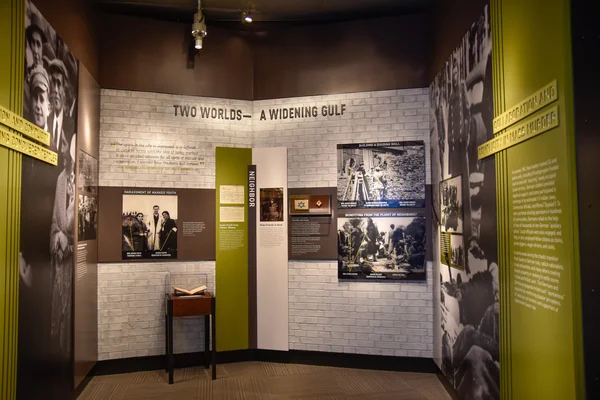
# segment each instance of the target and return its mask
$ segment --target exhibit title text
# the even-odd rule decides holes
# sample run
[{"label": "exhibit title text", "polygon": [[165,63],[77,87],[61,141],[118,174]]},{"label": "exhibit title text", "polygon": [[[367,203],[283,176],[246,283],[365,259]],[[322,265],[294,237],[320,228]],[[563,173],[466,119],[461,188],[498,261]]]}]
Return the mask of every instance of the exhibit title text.
[{"label": "exhibit title text", "polygon": [[346,104],[336,104],[334,105],[324,105],[320,107],[315,105],[311,106],[309,105],[293,107],[279,108],[273,108],[266,110],[261,110],[260,115],[260,121],[267,120],[276,120],[299,119],[324,117],[341,116],[345,113],[347,108]]}]

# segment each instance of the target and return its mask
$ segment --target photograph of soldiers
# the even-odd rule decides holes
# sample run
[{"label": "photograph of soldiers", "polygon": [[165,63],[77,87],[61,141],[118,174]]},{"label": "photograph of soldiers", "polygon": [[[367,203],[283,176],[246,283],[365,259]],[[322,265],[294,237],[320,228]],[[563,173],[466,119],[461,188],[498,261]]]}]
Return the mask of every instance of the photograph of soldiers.
[{"label": "photograph of soldiers", "polygon": [[466,34],[430,87],[431,114],[431,145],[434,241],[440,240],[440,231],[452,233],[450,240],[450,261],[456,268],[440,264],[440,327],[438,332],[442,345],[442,371],[463,398],[499,399],[499,376],[498,281],[496,221],[496,187],[494,158],[477,160],[477,147],[494,137],[492,125],[493,119],[491,37],[488,6]]},{"label": "photograph of soldiers", "polygon": [[413,217],[338,217],[338,278],[343,279],[391,279],[422,280],[426,279],[425,268],[425,254],[426,234],[425,217],[421,216]]},{"label": "photograph of soldiers", "polygon": [[139,259],[166,258],[176,258],[178,233],[177,222],[177,195],[131,195],[127,194],[123,196],[122,221],[122,256],[124,260],[135,258]]},{"label": "photograph of soldiers", "polygon": [[269,221],[284,221],[284,212],[283,208],[284,200],[283,198],[284,194],[283,188],[260,188],[260,222]]},{"label": "photograph of soldiers", "polygon": [[440,207],[441,229],[442,232],[454,233],[463,233],[463,223],[462,180],[462,176],[458,176],[453,178],[445,180],[440,183],[440,196],[441,200]]},{"label": "photograph of soldiers", "polygon": [[32,3],[26,2],[25,17],[23,117],[49,133],[50,143],[49,149],[57,153],[58,161],[56,166],[24,155],[22,163],[21,194],[21,250],[20,259],[18,365],[17,398],[67,398],[72,388],[72,348],[73,310],[72,299],[74,258],[75,222],[77,210],[75,181],[78,62],[64,42]]},{"label": "photograph of soldiers", "polygon": [[425,147],[423,142],[399,142],[403,145],[388,146],[381,144],[350,144],[338,145],[338,179],[337,192],[339,201],[356,202],[356,207],[366,206],[391,207],[397,207],[400,200],[421,200],[424,206],[425,192]]},{"label": "photograph of soldiers", "polygon": [[95,197],[79,194],[78,217],[78,240],[81,241],[96,240],[97,226],[97,202]]}]

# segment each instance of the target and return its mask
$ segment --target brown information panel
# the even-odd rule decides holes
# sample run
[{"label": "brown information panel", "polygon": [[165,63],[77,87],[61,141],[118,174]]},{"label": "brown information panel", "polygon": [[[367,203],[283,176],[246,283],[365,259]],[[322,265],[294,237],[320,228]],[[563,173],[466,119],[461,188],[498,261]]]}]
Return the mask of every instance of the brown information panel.
[{"label": "brown information panel", "polygon": [[[337,188],[311,188],[289,189],[287,194],[292,201],[306,199],[307,201],[314,200],[315,204],[313,208],[318,208],[316,202],[321,199],[323,209],[327,208],[331,215],[315,214],[310,214],[290,215],[288,227],[289,237],[288,243],[289,249],[288,248],[289,259],[308,260],[337,260],[337,238],[335,220],[335,215],[337,208],[336,192]],[[331,199],[332,204],[324,204]],[[290,211],[294,210],[290,205]]]},{"label": "brown information panel", "polygon": [[100,200],[98,230],[99,262],[143,261],[147,262],[173,260],[186,261],[215,260],[215,189],[128,188],[118,187],[99,187]]}]

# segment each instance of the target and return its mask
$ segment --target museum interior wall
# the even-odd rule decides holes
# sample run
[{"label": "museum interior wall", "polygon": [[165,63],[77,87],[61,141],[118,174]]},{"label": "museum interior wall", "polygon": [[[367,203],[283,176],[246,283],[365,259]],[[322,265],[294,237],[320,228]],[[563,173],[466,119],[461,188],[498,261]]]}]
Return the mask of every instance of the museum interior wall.
[{"label": "museum interior wall", "polygon": [[[583,345],[593,353],[594,306],[593,244],[585,233],[594,227],[595,176],[589,176],[595,142],[585,99],[574,109],[572,100],[592,95],[585,79],[595,74],[584,67],[585,41],[574,42],[574,88],[571,78],[571,25],[568,1],[437,1],[433,15],[415,15],[282,28],[253,33],[214,26],[202,52],[194,53],[187,24],[105,14],[95,17],[85,2],[39,0],[39,9],[21,0],[2,5],[0,45],[4,56],[0,70],[0,104],[52,133],[56,119],[36,121],[31,89],[49,91],[50,75],[61,72],[66,82],[62,135],[49,134],[56,166],[0,146],[2,181],[7,189],[0,196],[0,223],[3,263],[17,268],[0,270],[0,338],[2,357],[0,397],[68,397],[97,361],[164,355],[164,295],[168,277],[183,274],[203,277],[208,290],[220,295],[218,350],[271,349],[433,359],[460,398],[584,398]],[[251,163],[258,165],[258,187],[280,188],[287,207],[289,195],[332,195],[332,221],[347,221],[383,217],[365,209],[337,209],[340,186],[349,161],[339,155],[382,142],[391,148],[407,142],[423,153],[424,163],[400,166],[424,186],[422,208],[408,206],[400,211],[427,223],[420,233],[428,247],[424,268],[414,280],[376,282],[345,277],[339,251],[318,248],[318,256],[295,252],[293,243],[273,240],[275,230],[293,242],[294,219],[287,215],[284,223],[258,224],[251,233],[249,206],[244,208],[243,245],[224,257],[224,233],[232,216],[222,213],[223,186],[244,183]],[[131,215],[150,217],[158,197],[179,228],[179,248],[168,248],[152,261],[134,249]],[[203,351],[204,325],[196,319],[175,319],[175,353]],[[48,45],[37,60],[29,42],[33,23],[43,26]],[[586,365],[588,395],[594,391],[594,366]],[[580,297],[583,292],[586,335],[582,345]],[[513,121],[515,113],[536,103],[523,121]],[[331,246],[345,226],[330,226]],[[402,190],[393,177],[386,181],[386,190]],[[577,179],[591,184],[578,194]],[[406,163],[404,156],[389,156],[389,161]],[[256,239],[258,255],[246,251]],[[273,330],[270,315],[280,316]],[[582,237],[580,270],[578,231]],[[229,270],[233,255],[240,264]],[[98,31],[96,23],[114,28]],[[547,24],[529,23],[541,17]]]},{"label": "museum interior wall", "polygon": [[[100,193],[107,187],[170,188],[215,188],[215,148],[219,146],[234,147],[287,147],[288,189],[336,188],[338,174],[336,146],[342,143],[423,140],[427,146],[429,127],[428,89],[401,89],[395,90],[257,101],[253,102],[127,91],[103,90],[100,148]],[[337,281],[337,262],[334,257],[329,261],[289,261],[289,349],[419,357],[432,357],[432,325],[431,273],[426,283],[383,284],[371,283],[342,283]],[[193,271],[205,273],[209,276],[209,288],[214,289],[214,258],[203,262],[125,263],[101,263],[99,269],[99,359],[110,359],[162,354],[164,350],[164,334],[160,288],[165,271]],[[146,152],[146,145],[184,145],[202,157],[201,165],[183,171],[179,161],[159,173],[144,169],[165,153],[160,148]],[[203,328],[197,321],[177,321],[175,331],[179,336],[175,346],[177,352],[201,351]],[[283,109],[306,106],[318,108],[319,116],[295,119],[274,119],[275,113]],[[228,120],[210,117],[212,108],[239,111],[252,115],[252,119]],[[331,106],[339,115],[322,116],[322,106]],[[195,117],[181,115],[180,107],[190,110],[195,106]],[[100,221],[98,234],[108,237]],[[174,140],[173,132],[186,132]],[[100,262],[107,252],[100,249]],[[201,116],[205,106],[209,113]]]},{"label": "museum interior wall", "polygon": [[420,88],[428,85],[427,67],[430,56],[428,49],[430,37],[430,22],[426,14],[416,14],[306,26],[274,28],[256,34],[252,39],[254,58],[254,100],[275,98],[345,93],[404,88]]},{"label": "museum interior wall", "polygon": [[[194,49],[193,39],[189,33],[189,24],[163,21],[121,15],[99,14],[99,21],[104,26],[111,26],[111,30],[104,30],[99,41],[100,65],[100,76],[99,81],[101,88],[215,97],[233,99],[251,100],[253,96],[253,53],[248,36],[240,31],[210,26],[210,44],[207,40],[202,51],[198,52]],[[139,38],[143,31],[143,41]]]}]

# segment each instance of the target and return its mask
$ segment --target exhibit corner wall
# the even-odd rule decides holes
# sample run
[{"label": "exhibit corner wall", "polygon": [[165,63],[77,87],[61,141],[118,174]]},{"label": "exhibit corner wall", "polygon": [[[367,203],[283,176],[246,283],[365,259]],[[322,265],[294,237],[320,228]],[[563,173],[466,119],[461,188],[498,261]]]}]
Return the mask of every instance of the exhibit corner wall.
[{"label": "exhibit corner wall", "polygon": [[[435,271],[440,277],[440,291],[436,295],[435,360],[461,399],[477,397],[511,399],[585,399],[581,321],[581,305],[575,140],[571,54],[570,1],[544,1],[492,0],[452,53],[430,87],[432,107],[432,164],[434,199],[440,218],[434,226],[438,233],[434,259]],[[443,265],[441,252],[446,251],[442,239],[448,230],[453,239],[470,228],[471,232],[465,235],[466,268]],[[459,174],[462,178],[462,190],[458,190],[458,207],[454,217],[464,214],[464,231],[450,228],[454,209],[442,199],[453,194],[446,189]],[[472,323],[477,307],[485,298],[494,300],[494,307],[487,310],[479,323]],[[491,274],[492,280],[487,283],[486,274]]]},{"label": "exhibit corner wall", "polygon": [[[427,89],[417,88],[266,100],[254,102],[222,99],[103,89],[101,101],[100,187],[177,188],[216,190],[217,186],[216,147],[229,147],[231,151],[247,151],[251,148],[287,147],[287,187],[311,193],[312,188],[336,189],[337,181],[337,144],[413,140],[422,140],[429,146],[429,105]],[[427,282],[384,283],[339,281],[337,259],[311,261],[289,260],[280,267],[287,271],[288,349],[363,354],[432,358],[433,314],[431,263],[427,263]],[[208,290],[216,290],[218,300],[221,292],[215,281],[215,261],[126,262],[100,263],[99,271],[99,357],[103,360],[164,354],[163,286],[162,279],[167,272],[194,272],[208,275]],[[178,145],[180,141],[194,147],[203,160],[201,167],[184,171],[168,164],[163,171],[145,171],[138,167],[160,159],[163,152],[138,153],[126,150],[125,145]],[[175,353],[202,351],[203,324],[195,319],[176,319],[174,329],[176,337]],[[317,107],[318,117],[275,119],[280,110],[303,106]],[[232,119],[208,116],[200,111],[203,107],[227,110],[238,110],[252,118]],[[234,341],[217,337],[218,350],[248,347],[241,337],[249,337],[247,332]],[[279,335],[258,343],[259,347],[283,349],[286,341]],[[343,103],[345,107],[343,115],[322,116],[323,105],[340,111]],[[179,106],[188,107],[189,115],[182,117]],[[218,310],[218,326],[223,327],[221,317]],[[237,305],[247,311],[248,303]],[[197,107],[193,118],[191,107]]]}]

